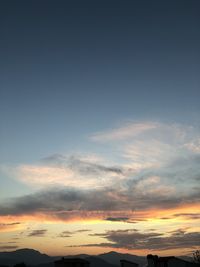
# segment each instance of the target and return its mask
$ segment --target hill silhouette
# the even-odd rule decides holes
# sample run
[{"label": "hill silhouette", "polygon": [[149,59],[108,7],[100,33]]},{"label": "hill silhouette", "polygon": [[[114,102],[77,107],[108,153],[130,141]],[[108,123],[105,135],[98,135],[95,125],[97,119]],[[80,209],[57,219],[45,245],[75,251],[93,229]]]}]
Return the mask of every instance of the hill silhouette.
[{"label": "hill silhouette", "polygon": [[[46,254],[43,254],[36,250],[32,249],[25,248],[23,249],[19,249],[15,251],[7,252],[0,252],[0,265],[5,265],[12,266],[21,262],[24,262],[27,266],[42,267],[54,267],[54,261],[59,259],[63,256],[50,256]],[[66,255],[63,257],[69,258],[73,257],[87,259],[90,263],[90,267],[116,267],[120,266],[120,260],[123,259],[134,262],[138,263],[140,267],[146,266],[147,261],[145,256],[136,256],[138,255],[120,253],[113,251],[109,251],[111,252],[101,254],[94,256],[89,255],[85,254],[71,255]],[[186,257],[189,262],[192,259],[189,257],[183,256],[180,258],[186,259]]]},{"label": "hill silhouette", "polygon": [[[7,252],[0,252],[0,265],[7,265],[12,266],[20,262],[23,262],[29,266],[46,267],[54,267],[54,261],[60,258],[61,258],[61,256],[57,256],[55,257],[40,253],[40,252],[33,249],[29,249],[25,248],[26,249],[20,249],[15,251]],[[67,258],[74,257],[83,258],[89,261],[90,261],[90,266],[93,267],[116,267],[120,265],[120,259],[124,259],[137,262],[142,266],[146,263],[146,257],[141,257],[129,254],[123,254],[112,251],[107,253],[106,253],[95,256],[88,255],[86,254],[72,255],[68,255],[64,256]]]},{"label": "hill silhouette", "polygon": [[40,253],[40,252],[33,249],[23,248],[25,249],[19,249],[15,251],[7,252],[0,252],[0,263],[2,264],[6,264],[10,265],[19,263],[20,262],[24,262],[28,265],[36,265],[44,263],[47,263],[52,261],[52,257],[45,254]]},{"label": "hill silhouette", "polygon": [[119,266],[120,264],[120,260],[123,259],[130,261],[135,262],[142,266],[146,263],[146,257],[142,256],[132,255],[134,254],[129,254],[119,253],[114,251],[110,251],[112,252],[104,253],[97,256],[101,258],[108,262]]}]

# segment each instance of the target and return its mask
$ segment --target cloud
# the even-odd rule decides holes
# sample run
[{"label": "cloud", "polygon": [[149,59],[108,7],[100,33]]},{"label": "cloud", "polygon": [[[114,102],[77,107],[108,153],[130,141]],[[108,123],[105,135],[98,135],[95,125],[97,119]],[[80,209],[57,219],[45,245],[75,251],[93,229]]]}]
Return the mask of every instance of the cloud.
[{"label": "cloud", "polygon": [[5,203],[0,204],[0,215],[5,216],[12,215],[16,216],[42,214],[42,216],[59,220],[70,220],[78,218],[90,219],[93,218],[99,218],[104,220],[107,218],[124,218],[126,217],[130,219],[129,221],[138,221],[145,218],[140,215],[137,217],[136,211],[142,212],[143,211],[149,211],[153,209],[158,209],[158,210],[174,208],[197,204],[199,204],[200,196],[198,191],[190,192],[190,194],[178,195],[176,191],[168,194],[165,188],[155,186],[155,191],[153,187],[151,187],[144,192],[139,190],[140,186],[140,180],[138,185],[128,187],[122,191],[116,189],[90,190],[77,190],[72,188],[54,189],[39,192],[11,199]]},{"label": "cloud", "polygon": [[[174,249],[196,249],[199,245],[199,228],[200,188],[199,184],[200,176],[200,159],[199,146],[200,134],[199,129],[185,125],[167,124],[156,122],[128,123],[116,129],[95,134],[90,138],[96,142],[100,142],[104,150],[113,156],[113,162],[105,157],[91,154],[76,154],[70,155],[54,154],[47,157],[34,164],[28,164],[24,163],[14,167],[4,167],[0,169],[24,184],[38,188],[33,193],[6,199],[0,203],[0,231],[12,231],[21,226],[20,222],[72,222],[102,221],[103,225],[108,224],[115,229],[119,224],[123,227],[135,227],[135,229],[105,231],[101,233],[93,233],[86,229],[71,231],[67,228],[56,236],[60,238],[77,238],[81,233],[90,236],[90,240],[94,239],[91,244],[84,243],[82,247],[98,247],[121,248],[129,250],[139,249],[149,249],[155,251]],[[43,237],[48,235],[47,229],[34,229],[21,229],[21,236],[30,237]],[[14,244],[0,244],[0,249],[11,249],[15,248]],[[181,226],[191,227],[174,231],[175,227]],[[155,229],[145,231],[146,227]],[[102,240],[102,242],[97,244],[95,240]]]},{"label": "cloud", "polygon": [[195,154],[199,154],[200,134],[199,129],[191,126],[172,123],[165,123],[149,121],[136,123],[131,122],[115,129],[106,131],[102,133],[93,135],[91,140],[100,141],[109,141],[109,145],[116,147],[122,158],[127,160],[127,164],[123,164],[133,169],[131,170],[140,171],[149,168],[165,167],[165,165],[177,158],[181,155],[188,156]]},{"label": "cloud", "polygon": [[65,237],[70,237],[74,234],[69,231],[64,231],[58,235],[58,237],[62,237],[67,238]]},{"label": "cloud", "polygon": [[28,234],[28,237],[44,237],[47,231],[46,229],[40,229],[38,230],[34,230]]},{"label": "cloud", "polygon": [[70,169],[71,169],[78,172],[79,174],[96,176],[103,175],[107,174],[108,173],[111,175],[122,175],[123,173],[123,169],[120,167],[111,166],[107,166],[84,160],[73,157],[71,157],[69,161],[69,163]]},{"label": "cloud", "polygon": [[97,244],[87,244],[81,245],[87,247],[103,247],[118,248],[122,248],[130,250],[137,249],[160,250],[166,250],[179,248],[196,248],[200,246],[200,232],[187,232],[183,230],[178,230],[166,235],[162,233],[158,232],[152,232],[142,233],[134,229],[129,229],[127,230],[118,230],[108,231],[104,233],[99,233],[94,235],[104,238],[109,242],[105,242]]},{"label": "cloud", "polygon": [[58,211],[56,212],[71,211],[97,211],[101,210],[105,211],[122,209],[126,203],[123,204],[123,201],[119,201],[121,196],[116,191],[108,190],[81,190],[81,191],[71,188],[67,188],[63,189],[57,189],[45,191],[41,191],[36,193],[19,197],[12,199],[3,205],[0,205],[0,215],[7,215],[11,214],[15,215],[20,214],[30,214],[36,212],[51,212]]},{"label": "cloud", "polygon": [[67,157],[63,155],[57,154],[55,154],[43,159],[42,161],[51,165],[52,166],[68,167],[70,169],[78,172],[81,173],[92,175],[100,173],[105,173],[109,172],[118,174],[122,174],[123,170],[119,167],[110,166],[106,166],[102,164],[99,163],[100,159],[96,156],[92,155],[77,156],[73,156]]},{"label": "cloud", "polygon": [[[78,155],[74,156],[57,154],[51,155],[43,159],[37,164],[22,164],[13,169],[13,175],[17,172],[17,179],[30,185],[39,186],[39,191],[4,201],[0,205],[0,215],[2,218],[13,215],[15,220],[20,220],[16,217],[24,216],[33,219],[41,218],[52,221],[96,220],[126,223],[136,223],[153,218],[182,221],[186,219],[190,224],[193,219],[197,223],[198,217],[196,213],[200,200],[200,189],[199,185],[200,173],[200,155],[198,150],[199,130],[189,126],[174,124],[166,124],[155,122],[142,122],[137,124],[130,123],[115,130],[109,131],[95,137],[99,140],[109,140],[109,144],[114,146],[113,156],[119,159],[116,164],[110,164],[105,158],[101,158],[96,155]],[[71,232],[62,233],[63,237],[72,236]]]},{"label": "cloud", "polygon": [[67,237],[70,237],[76,234],[85,233],[85,232],[89,232],[92,230],[86,229],[78,229],[80,230],[70,231],[64,231],[59,234],[58,237],[65,237],[63,238]]},{"label": "cloud", "polygon": [[96,162],[95,162],[93,158],[84,158],[72,156],[67,157],[62,155],[56,154],[46,158],[42,160],[39,164],[31,165],[26,164],[22,164],[16,167],[5,167],[4,165],[3,171],[10,174],[20,181],[24,183],[32,186],[33,185],[40,188],[48,186],[50,187],[55,186],[68,186],[82,188],[91,188],[104,187],[106,182],[107,185],[112,184],[114,179],[120,179],[124,177],[124,172],[123,167],[115,166],[110,166]]},{"label": "cloud", "polygon": [[195,212],[191,213],[178,213],[173,215],[173,217],[177,218],[181,218],[180,217],[185,219],[186,220],[200,220],[200,213],[196,213]]},{"label": "cloud", "polygon": [[131,219],[128,217],[108,217],[104,219],[107,221],[118,222],[127,222]]},{"label": "cloud", "polygon": [[185,144],[185,147],[189,150],[194,153],[200,154],[200,138],[199,138],[192,140],[192,141]]},{"label": "cloud", "polygon": [[0,223],[0,232],[8,231],[15,230],[17,229],[20,224],[21,226],[21,223],[19,222],[15,222],[11,223]]},{"label": "cloud", "polygon": [[19,223],[21,222],[15,222],[11,223],[0,223],[0,229],[3,229],[7,227],[11,227],[17,225],[21,224]]},{"label": "cloud", "polygon": [[143,133],[151,130],[157,128],[159,124],[156,122],[144,122],[140,123],[128,123],[125,125],[124,125],[121,127],[107,131],[94,134],[91,136],[91,140],[96,141],[105,142],[123,140],[128,138],[132,138],[139,135]]},{"label": "cloud", "polygon": [[21,181],[27,184],[37,185],[39,186],[50,185],[48,186],[57,185],[66,185],[70,183],[70,179],[73,182],[74,173],[69,169],[67,168],[63,168],[52,166],[32,165],[20,165],[14,170],[12,171],[16,171],[17,175],[17,178]]},{"label": "cloud", "polygon": [[[84,197],[86,204],[88,199],[86,191],[91,193],[95,192],[99,195],[94,197],[98,199],[97,207],[101,209],[102,203],[106,201],[100,199],[99,194],[107,201],[108,206],[112,203],[114,208],[126,205],[131,208],[135,207],[140,208],[145,205],[150,206],[147,202],[152,197],[150,203],[154,203],[156,198],[166,203],[176,203],[182,201],[184,197],[189,201],[189,197],[193,198],[200,190],[199,186],[200,172],[199,166],[200,162],[200,153],[199,155],[193,147],[198,147],[198,142],[200,134],[198,130],[193,127],[175,124],[166,124],[155,122],[142,122],[138,123],[130,123],[111,131],[115,136],[123,136],[122,141],[118,144],[117,155],[120,161],[116,164],[108,164],[106,158],[102,159],[95,155],[69,156],[58,154],[51,155],[37,164],[22,164],[12,169],[11,174],[21,181],[31,186],[34,185],[40,188],[48,188],[62,187],[69,191],[67,188],[73,188],[72,192],[77,192],[78,195]],[[114,137],[112,144],[116,145]],[[114,195],[113,199],[108,195]],[[119,135],[119,131],[124,134]],[[192,148],[188,144],[192,144]],[[134,202],[131,206],[131,201]],[[134,194],[134,197],[130,196]]]}]

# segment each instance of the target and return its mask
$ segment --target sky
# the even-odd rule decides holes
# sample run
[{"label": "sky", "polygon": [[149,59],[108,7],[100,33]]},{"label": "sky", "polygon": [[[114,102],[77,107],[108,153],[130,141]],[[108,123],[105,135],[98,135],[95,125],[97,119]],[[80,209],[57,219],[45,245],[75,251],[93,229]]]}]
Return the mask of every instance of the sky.
[{"label": "sky", "polygon": [[152,254],[165,255],[181,255],[190,254],[195,250],[200,248],[200,189],[199,185],[200,175],[200,77],[199,73],[200,67],[200,2],[196,0],[170,0],[166,1],[126,0],[64,1],[60,0],[24,1],[4,0],[0,4],[0,181],[0,251],[10,251],[22,248],[32,248],[51,255],[63,255],[84,253],[97,254],[112,250],[140,255]]}]

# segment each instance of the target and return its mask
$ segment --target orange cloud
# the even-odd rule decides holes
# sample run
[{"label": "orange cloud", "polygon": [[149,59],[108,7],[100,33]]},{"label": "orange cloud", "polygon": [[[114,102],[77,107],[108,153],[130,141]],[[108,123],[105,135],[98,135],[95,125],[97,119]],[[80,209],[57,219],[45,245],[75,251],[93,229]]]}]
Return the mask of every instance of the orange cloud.
[{"label": "orange cloud", "polygon": [[21,228],[21,223],[16,221],[15,219],[13,220],[8,220],[8,221],[4,219],[5,220],[1,220],[4,218],[0,218],[0,232],[8,232],[18,230]]},{"label": "orange cloud", "polygon": [[143,221],[162,220],[171,220],[184,221],[187,219],[192,221],[196,214],[196,219],[198,219],[200,204],[190,204],[186,205],[183,205],[176,208],[166,209],[153,209],[133,211],[128,210],[126,211],[82,211],[78,210],[68,211],[57,211],[53,212],[49,211],[41,212],[36,212],[32,214],[24,215],[9,215],[0,216],[0,227],[2,224],[2,229],[9,229],[19,227],[21,223],[12,223],[20,220],[22,223],[33,221],[46,223],[67,222],[72,223],[70,222],[101,221],[105,221],[118,222],[118,221],[130,223],[135,223]]}]

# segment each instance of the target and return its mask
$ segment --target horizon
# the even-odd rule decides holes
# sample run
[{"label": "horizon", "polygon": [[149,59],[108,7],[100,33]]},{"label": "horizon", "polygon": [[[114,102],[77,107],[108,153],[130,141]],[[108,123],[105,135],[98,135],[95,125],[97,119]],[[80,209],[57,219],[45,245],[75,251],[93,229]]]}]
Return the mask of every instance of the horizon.
[{"label": "horizon", "polygon": [[[73,254],[61,255],[63,254],[54,255],[43,253],[41,251],[30,248],[21,248],[19,249],[11,250],[7,251],[0,251],[0,253],[3,252],[2,253],[6,252],[10,253],[19,251],[26,250],[32,250],[36,252],[38,252],[43,255],[46,255],[50,257],[60,257],[77,256],[81,255],[92,256],[97,256],[107,254],[113,253],[120,254],[129,255],[139,257],[145,257],[146,259],[147,255],[140,255],[140,256],[138,255],[126,252],[127,253],[121,253],[113,250],[97,254],[87,254],[83,253],[79,254]],[[190,254],[180,255],[167,255],[168,257],[172,256],[177,257],[175,256],[180,257],[186,257],[193,258],[193,256],[190,252]],[[158,254],[157,256],[159,256]]]},{"label": "horizon", "polygon": [[195,0],[141,1],[100,0],[70,1],[56,0],[41,1],[9,0],[0,2],[1,59],[0,64],[0,123],[0,251],[29,247],[47,254],[99,254],[114,250],[118,252],[140,255],[155,254],[163,256],[168,255],[187,255],[200,248],[200,103],[200,59],[200,2]]}]

